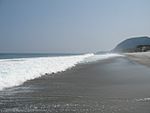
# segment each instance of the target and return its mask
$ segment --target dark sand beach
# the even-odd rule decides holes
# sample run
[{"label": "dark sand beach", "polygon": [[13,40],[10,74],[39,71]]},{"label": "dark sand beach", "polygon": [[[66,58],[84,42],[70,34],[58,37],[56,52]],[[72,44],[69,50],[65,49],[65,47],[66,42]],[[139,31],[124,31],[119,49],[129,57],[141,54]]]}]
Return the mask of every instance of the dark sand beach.
[{"label": "dark sand beach", "polygon": [[128,59],[129,57],[132,61],[133,60],[137,62],[146,66],[150,67],[150,52],[140,52],[136,53],[126,53],[124,54],[128,56]]},{"label": "dark sand beach", "polygon": [[114,58],[108,59],[86,64],[80,64],[73,68],[66,71],[50,75],[46,75],[36,79],[25,82],[23,85],[7,89],[0,92],[0,112],[3,113],[150,113],[150,68],[147,67],[130,60],[126,57],[118,57]]}]

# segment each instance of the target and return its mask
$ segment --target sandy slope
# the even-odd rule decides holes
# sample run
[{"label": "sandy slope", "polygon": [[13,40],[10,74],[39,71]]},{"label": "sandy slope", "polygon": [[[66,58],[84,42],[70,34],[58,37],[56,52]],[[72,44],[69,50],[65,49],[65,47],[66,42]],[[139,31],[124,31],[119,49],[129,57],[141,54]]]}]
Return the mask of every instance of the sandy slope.
[{"label": "sandy slope", "polygon": [[136,61],[139,63],[150,67],[150,52],[139,52],[137,53],[125,53],[125,55],[127,55],[129,59]]}]

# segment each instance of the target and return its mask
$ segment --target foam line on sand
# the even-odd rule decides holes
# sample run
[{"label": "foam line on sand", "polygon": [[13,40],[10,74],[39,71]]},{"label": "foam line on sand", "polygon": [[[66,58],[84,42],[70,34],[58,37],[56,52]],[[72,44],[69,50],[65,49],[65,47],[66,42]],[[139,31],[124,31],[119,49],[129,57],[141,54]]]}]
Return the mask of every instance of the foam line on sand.
[{"label": "foam line on sand", "polygon": [[147,66],[150,67],[150,52],[138,52],[136,53],[125,53],[126,56],[130,59],[135,61],[139,63]]}]

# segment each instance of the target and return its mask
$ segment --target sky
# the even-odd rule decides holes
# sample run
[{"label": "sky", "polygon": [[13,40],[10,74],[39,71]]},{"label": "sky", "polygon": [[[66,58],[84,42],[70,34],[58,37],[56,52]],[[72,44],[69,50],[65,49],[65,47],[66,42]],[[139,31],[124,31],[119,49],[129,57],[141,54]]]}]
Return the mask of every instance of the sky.
[{"label": "sky", "polygon": [[116,46],[120,42],[126,39],[131,37],[146,36],[150,36],[150,0],[0,0],[0,52],[11,53],[48,53],[79,53],[103,51],[110,50]]}]

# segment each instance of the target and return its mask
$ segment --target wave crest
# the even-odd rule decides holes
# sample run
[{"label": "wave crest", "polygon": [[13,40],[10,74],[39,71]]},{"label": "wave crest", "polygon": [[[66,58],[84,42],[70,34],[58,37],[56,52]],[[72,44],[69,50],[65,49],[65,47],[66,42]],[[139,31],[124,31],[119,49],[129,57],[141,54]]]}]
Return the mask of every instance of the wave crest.
[{"label": "wave crest", "polygon": [[66,56],[52,57],[48,57],[30,58],[25,58],[7,59],[1,59],[0,62],[0,90],[3,90],[1,89],[6,88],[19,85],[23,83],[28,80],[34,79],[46,74],[56,73],[58,72],[65,71],[66,69],[74,67],[76,64],[81,63],[91,62],[105,59],[113,57],[119,56],[121,55],[115,54],[96,55],[92,54],[86,54],[84,55]]},{"label": "wave crest", "polygon": [[10,87],[14,86],[19,85],[28,80],[30,80],[41,76],[47,73],[49,74],[54,73],[56,73],[61,71],[65,71],[65,70],[74,66],[82,61],[86,58],[94,55],[92,54],[85,54],[85,55],[67,56],[53,57],[49,57],[31,58],[27,58],[9,59],[1,59],[0,62],[0,90],[4,88]]}]

